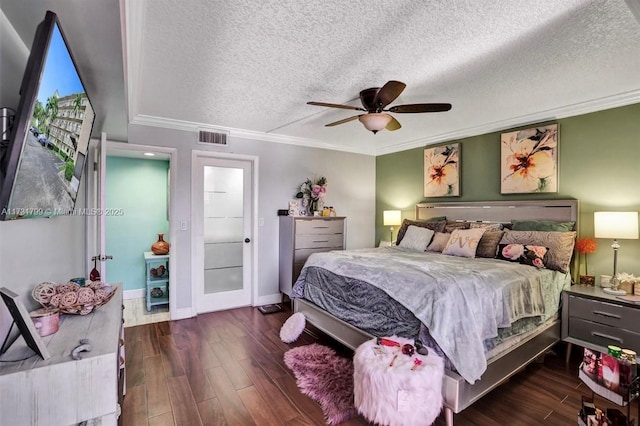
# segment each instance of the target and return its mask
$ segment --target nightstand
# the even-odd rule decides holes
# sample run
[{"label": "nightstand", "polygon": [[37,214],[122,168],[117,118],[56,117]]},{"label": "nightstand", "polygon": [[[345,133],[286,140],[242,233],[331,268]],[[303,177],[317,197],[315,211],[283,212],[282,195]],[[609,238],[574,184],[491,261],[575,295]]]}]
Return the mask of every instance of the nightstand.
[{"label": "nightstand", "polygon": [[640,304],[623,301],[616,296],[605,293],[600,287],[574,285],[563,292],[562,323],[562,340],[568,342],[567,357],[568,362],[572,343],[577,345],[601,352],[606,353],[608,345],[614,345],[624,348],[628,348],[640,353]]}]

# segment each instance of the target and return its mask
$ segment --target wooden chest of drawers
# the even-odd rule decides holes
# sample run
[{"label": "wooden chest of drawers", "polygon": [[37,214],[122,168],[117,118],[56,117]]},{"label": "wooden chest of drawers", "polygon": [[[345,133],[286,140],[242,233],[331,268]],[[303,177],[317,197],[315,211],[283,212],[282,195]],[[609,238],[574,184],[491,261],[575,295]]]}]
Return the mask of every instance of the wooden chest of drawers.
[{"label": "wooden chest of drawers", "polygon": [[311,217],[283,216],[280,219],[279,252],[279,290],[289,296],[293,285],[298,277],[305,262],[312,253],[336,250],[343,250],[345,246],[345,231],[346,217]]},{"label": "wooden chest of drawers", "polygon": [[573,286],[568,290],[563,291],[562,332],[562,337],[564,341],[607,353],[607,345],[613,345],[634,350],[640,352],[640,305],[624,301],[615,296],[604,293],[600,287]]}]

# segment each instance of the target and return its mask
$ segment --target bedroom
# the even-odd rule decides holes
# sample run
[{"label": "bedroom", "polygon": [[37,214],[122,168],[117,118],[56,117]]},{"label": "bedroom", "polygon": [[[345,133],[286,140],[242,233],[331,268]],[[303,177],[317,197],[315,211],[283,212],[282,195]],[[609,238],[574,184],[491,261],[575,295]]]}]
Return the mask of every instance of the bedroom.
[{"label": "bedroom", "polygon": [[[409,215],[416,203],[423,201],[420,185],[422,178],[421,148],[415,147],[377,155],[336,151],[239,138],[231,140],[235,151],[260,157],[260,211],[264,212],[265,226],[260,229],[258,295],[268,298],[277,295],[277,209],[285,208],[296,187],[304,178],[326,173],[329,179],[329,198],[339,213],[355,219],[349,221],[347,247],[352,248],[371,247],[389,231],[382,224],[382,210],[399,208]],[[637,187],[639,158],[637,117],[639,112],[637,100],[630,105],[558,119],[561,128],[560,193],[553,196],[575,198],[581,201],[581,232],[588,236],[592,230],[591,213],[596,210],[614,208],[636,210],[640,208],[639,193]],[[19,223],[0,223],[0,281],[26,295],[35,283],[48,280],[65,280],[70,277],[86,274],[83,225],[72,217]],[[122,58],[115,58],[116,71],[104,76],[108,67],[104,64],[91,70],[95,92],[106,90],[101,85],[115,77],[121,80],[122,102],[111,108],[106,120],[118,120],[120,131],[109,130],[109,121],[103,123],[110,139],[132,143],[179,148],[178,164],[185,172],[178,183],[181,193],[178,204],[189,206],[190,151],[199,148],[191,131],[127,123]],[[461,201],[519,198],[501,196],[495,167],[484,167],[479,158],[497,162],[499,147],[497,136],[500,130],[549,121],[547,114],[531,118],[515,113],[519,120],[484,131],[439,140],[461,140],[464,159]],[[44,16],[45,5],[29,4],[31,26],[8,19],[4,12],[20,2],[3,2],[3,32],[8,22],[14,25],[28,47],[34,24]],[[120,19],[116,2],[110,2],[104,6],[108,12],[97,7],[94,11],[102,17],[85,21],[104,32],[103,26],[113,26],[107,34],[120,36]],[[619,261],[620,268],[636,274],[640,273],[636,261],[640,255],[640,247],[637,241],[624,242]],[[604,248],[590,258],[590,265],[596,276],[610,270],[612,254]],[[189,259],[191,238],[173,229],[178,256]],[[313,99],[333,102],[346,99],[358,93],[346,90],[336,94],[316,92]],[[187,288],[181,291],[175,307],[176,314],[191,310],[191,290]],[[18,96],[5,82],[12,72],[2,69],[2,104],[15,105],[15,100],[5,101],[5,96]],[[371,143],[372,139],[358,124],[351,123],[353,137]],[[2,34],[3,68],[14,61],[5,61],[5,42],[18,36]],[[332,120],[320,114],[316,119],[318,132],[328,132],[321,126]],[[188,283],[191,276],[190,265],[177,273]],[[411,131],[414,123],[403,118],[403,129],[397,132]],[[439,115],[430,116],[427,125],[438,125]],[[396,75],[374,80],[368,84],[380,84]],[[638,83],[635,77],[636,84],[626,90],[637,95]],[[179,212],[186,221],[190,219],[189,210]],[[53,9],[72,6],[52,3],[49,7]],[[298,96],[299,105],[313,98]],[[24,62],[12,71],[20,76]],[[322,113],[321,109],[311,109],[308,114]],[[64,249],[55,251],[47,248],[54,245]],[[107,49],[97,41],[95,49]],[[33,247],[33,240],[39,241],[38,248]],[[428,100],[426,94],[416,101]],[[606,97],[604,89],[597,97]],[[635,21],[632,34],[638,27]],[[407,93],[415,86],[410,84]]]}]

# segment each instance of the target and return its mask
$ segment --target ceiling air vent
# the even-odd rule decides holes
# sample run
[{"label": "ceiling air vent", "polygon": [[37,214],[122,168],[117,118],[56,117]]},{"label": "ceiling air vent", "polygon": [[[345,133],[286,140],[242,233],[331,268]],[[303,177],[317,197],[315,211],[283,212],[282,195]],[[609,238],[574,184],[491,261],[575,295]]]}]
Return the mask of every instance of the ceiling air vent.
[{"label": "ceiling air vent", "polygon": [[215,131],[199,130],[198,143],[211,145],[222,146],[228,146],[228,140],[227,142],[228,133],[223,132],[219,131]]}]

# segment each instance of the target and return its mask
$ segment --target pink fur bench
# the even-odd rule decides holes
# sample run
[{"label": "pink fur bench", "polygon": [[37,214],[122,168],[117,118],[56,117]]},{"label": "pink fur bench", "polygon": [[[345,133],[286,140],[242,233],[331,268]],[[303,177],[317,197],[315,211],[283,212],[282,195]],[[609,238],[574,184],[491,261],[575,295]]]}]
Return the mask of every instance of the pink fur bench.
[{"label": "pink fur bench", "polygon": [[378,345],[375,339],[369,340],[358,347],[354,356],[354,400],[357,411],[370,421],[382,425],[395,426],[428,425],[433,423],[441,411],[443,405],[442,388],[444,365],[443,359],[431,352],[426,356],[415,354],[409,356],[402,353],[401,346],[407,344],[414,344],[413,340],[393,336],[387,338],[400,344],[400,347]]}]

